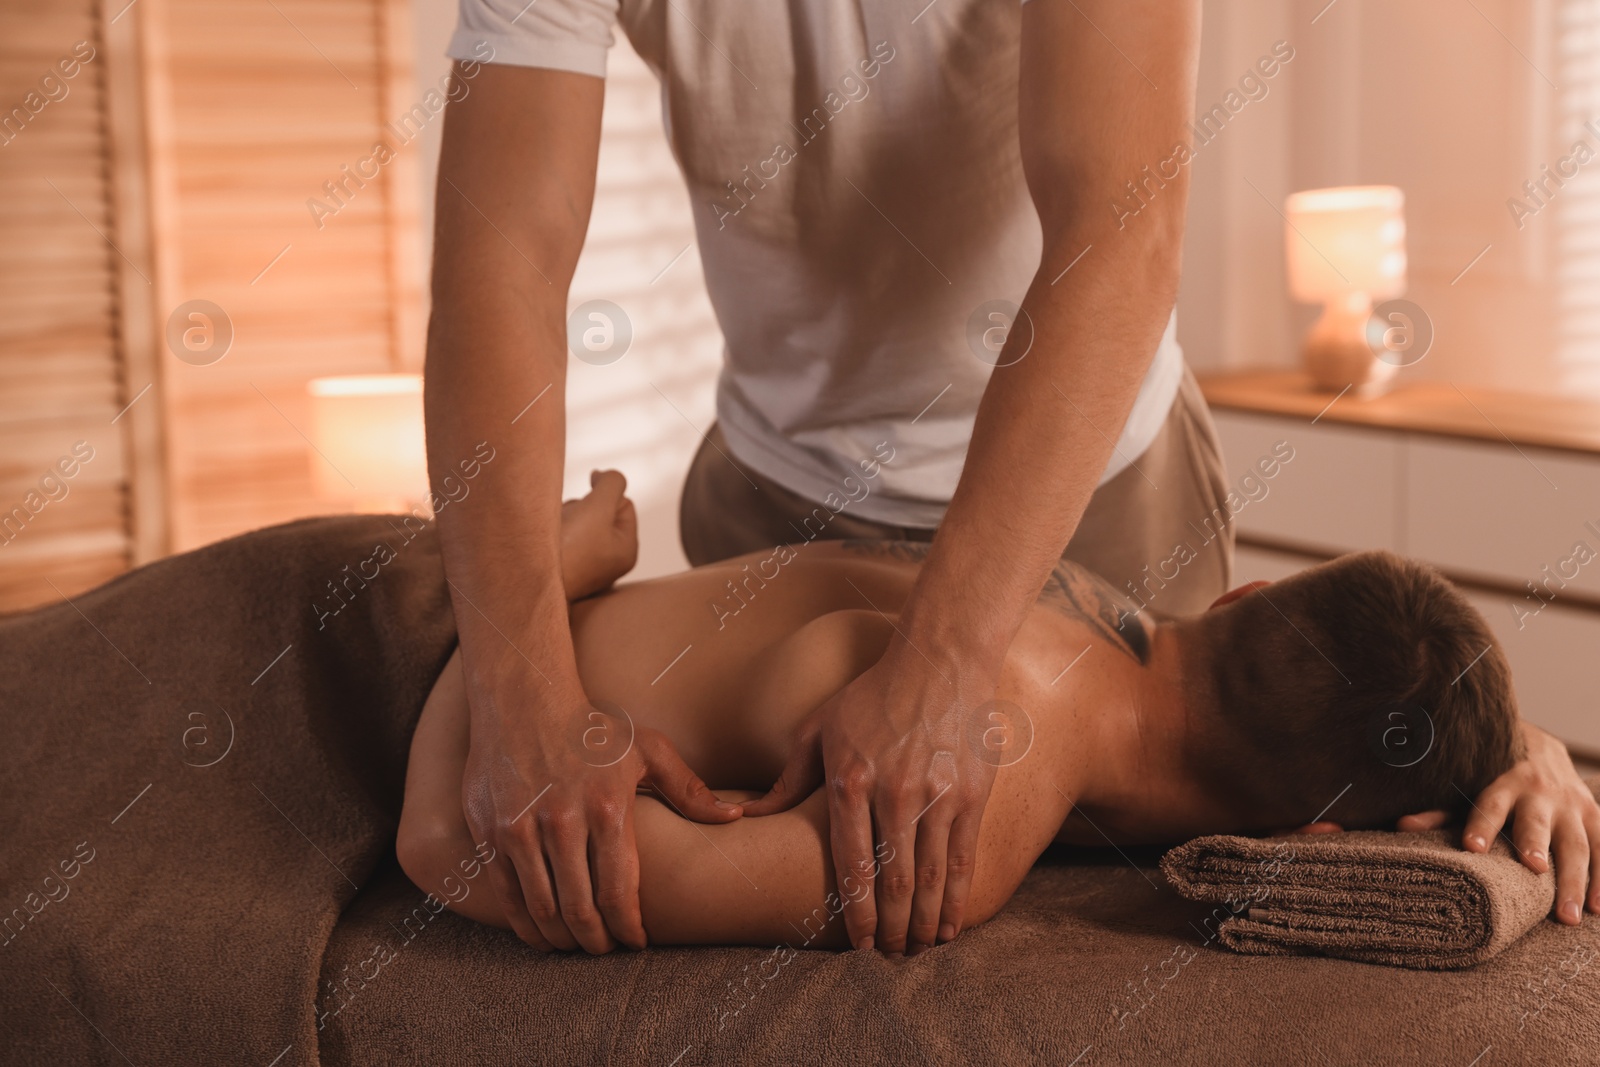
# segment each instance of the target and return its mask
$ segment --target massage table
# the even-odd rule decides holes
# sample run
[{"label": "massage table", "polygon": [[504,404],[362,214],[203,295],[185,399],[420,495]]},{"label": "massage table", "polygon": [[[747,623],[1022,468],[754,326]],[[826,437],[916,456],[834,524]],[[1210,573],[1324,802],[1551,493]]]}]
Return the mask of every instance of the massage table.
[{"label": "massage table", "polygon": [[409,737],[429,687],[454,646],[454,627],[433,531],[386,516],[307,519],[147,565],[68,602],[0,619],[0,806],[7,841],[0,855],[0,1063],[10,1064],[244,1064],[267,1067],[421,1064],[852,1064],[871,1062],[1109,1064],[1177,1063],[1551,1065],[1600,1063],[1600,919],[1570,929],[1545,920],[1493,959],[1464,971],[1409,970],[1327,958],[1242,956],[1217,944],[1214,906],[1180,899],[1160,875],[1157,851],[1050,849],[997,918],[913,959],[773,948],[660,948],[595,957],[537,954],[510,935],[438,910],[400,872],[393,851]]}]

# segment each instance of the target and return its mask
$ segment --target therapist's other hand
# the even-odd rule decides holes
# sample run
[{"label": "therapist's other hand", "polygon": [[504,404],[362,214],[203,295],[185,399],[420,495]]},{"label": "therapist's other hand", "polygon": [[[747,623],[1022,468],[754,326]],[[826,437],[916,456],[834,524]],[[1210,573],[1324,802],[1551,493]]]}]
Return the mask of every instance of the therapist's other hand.
[{"label": "therapist's other hand", "polygon": [[994,696],[994,679],[963,672],[951,660],[937,666],[901,637],[894,640],[881,659],[806,718],[799,729],[795,749],[773,788],[764,797],[743,806],[748,817],[769,814],[795,806],[826,781],[832,853],[848,936],[854,948],[876,948],[890,956],[913,954],[957,936],[971,892],[981,819],[996,772],[969,742],[974,711]]},{"label": "therapist's other hand", "polygon": [[[1524,721],[1522,730],[1527,756],[1485,788],[1470,809],[1463,835],[1463,847],[1474,852],[1484,853],[1509,820],[1512,825],[1510,840],[1523,863],[1538,873],[1551,869],[1550,854],[1553,849],[1557,887],[1555,917],[1567,925],[1579,924],[1588,887],[1587,910],[1600,915],[1600,807],[1578,773],[1564,744],[1546,732]],[[1431,811],[1401,818],[1398,828],[1407,831],[1439,828],[1448,820],[1445,811]]]},{"label": "therapist's other hand", "polygon": [[702,822],[728,822],[740,817],[740,807],[719,801],[684,762],[664,735],[592,706],[580,693],[563,704],[545,696],[550,688],[537,677],[519,693],[519,714],[488,736],[474,730],[463,782],[464,811],[477,841],[489,841],[501,858],[485,867],[511,928],[527,943],[544,951],[582,949],[597,954],[611,951],[619,943],[642,949],[647,941],[639,905],[639,868],[633,816],[637,788],[646,784],[685,817]]}]

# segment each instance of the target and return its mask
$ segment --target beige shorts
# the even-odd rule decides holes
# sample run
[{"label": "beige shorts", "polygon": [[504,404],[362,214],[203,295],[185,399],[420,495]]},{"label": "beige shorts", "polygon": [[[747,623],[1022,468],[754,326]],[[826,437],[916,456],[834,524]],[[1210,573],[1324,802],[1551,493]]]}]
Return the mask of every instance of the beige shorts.
[{"label": "beige shorts", "polygon": [[[1094,570],[1136,601],[1161,614],[1199,613],[1230,586],[1234,535],[1225,501],[1227,486],[1220,449],[1206,403],[1192,373],[1186,366],[1181,387],[1160,433],[1135,463],[1098,488],[1062,556]],[[713,428],[694,459],[685,481],[680,512],[680,534],[687,559],[696,566],[741,554],[816,539],[872,538],[929,541],[935,530],[882,524],[839,511],[822,527],[805,521],[819,506],[735,461],[718,427]]]}]

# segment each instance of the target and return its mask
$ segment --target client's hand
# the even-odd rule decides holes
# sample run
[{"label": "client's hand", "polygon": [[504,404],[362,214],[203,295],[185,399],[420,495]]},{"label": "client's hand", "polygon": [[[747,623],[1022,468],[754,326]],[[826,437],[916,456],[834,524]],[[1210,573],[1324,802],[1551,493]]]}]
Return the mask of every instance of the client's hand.
[{"label": "client's hand", "polygon": [[804,721],[792,756],[767,796],[744,805],[745,815],[758,816],[785,810],[807,798],[826,778],[832,855],[850,943],[857,948],[875,947],[889,955],[912,954],[953,939],[960,930],[972,883],[981,820],[996,772],[967,741],[972,711],[994,696],[993,680],[972,678],[948,662],[942,670],[899,637],[878,661]]},{"label": "client's hand", "polygon": [[[1563,743],[1525,721],[1522,725],[1528,756],[1488,786],[1474,803],[1464,830],[1463,845],[1470,851],[1485,852],[1510,818],[1515,851],[1529,868],[1539,873],[1550,869],[1549,850],[1554,847],[1557,890],[1555,914],[1559,920],[1573,926],[1581,920],[1586,882],[1588,886],[1588,911],[1600,914],[1600,806],[1582,781]],[[1446,823],[1446,813],[1437,811],[1408,816],[1399,821],[1400,830],[1434,829]]]},{"label": "client's hand", "polygon": [[626,479],[618,470],[592,471],[590,493],[580,499],[563,502],[561,512],[561,543],[563,584],[569,599],[578,599],[606,589],[632,569],[637,560],[639,548],[636,513],[632,501],[625,496]]}]

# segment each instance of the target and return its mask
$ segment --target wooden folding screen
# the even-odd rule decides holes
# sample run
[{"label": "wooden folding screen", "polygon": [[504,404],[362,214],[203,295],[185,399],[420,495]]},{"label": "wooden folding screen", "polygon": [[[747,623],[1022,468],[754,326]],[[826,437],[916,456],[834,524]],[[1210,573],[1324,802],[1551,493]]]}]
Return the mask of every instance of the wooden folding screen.
[{"label": "wooden folding screen", "polygon": [[[60,599],[122,571],[142,551],[134,513],[150,500],[133,500],[135,421],[122,412],[128,401],[129,354],[118,337],[127,320],[148,323],[138,307],[125,311],[121,290],[125,273],[141,288],[150,288],[147,250],[137,241],[118,240],[112,125],[124,120],[111,109],[103,15],[93,0],[56,0],[46,5],[17,0],[0,0],[0,610]],[[159,478],[144,490],[159,497]],[[132,357],[149,365],[148,350]]]},{"label": "wooden folding screen", "polygon": [[[147,559],[325,508],[310,493],[305,382],[314,375],[413,368],[421,361],[420,270],[416,261],[415,148],[388,126],[414,105],[408,6],[401,0],[51,0],[0,0],[0,612],[61,599]],[[369,163],[380,140],[396,150],[381,167]]]}]

